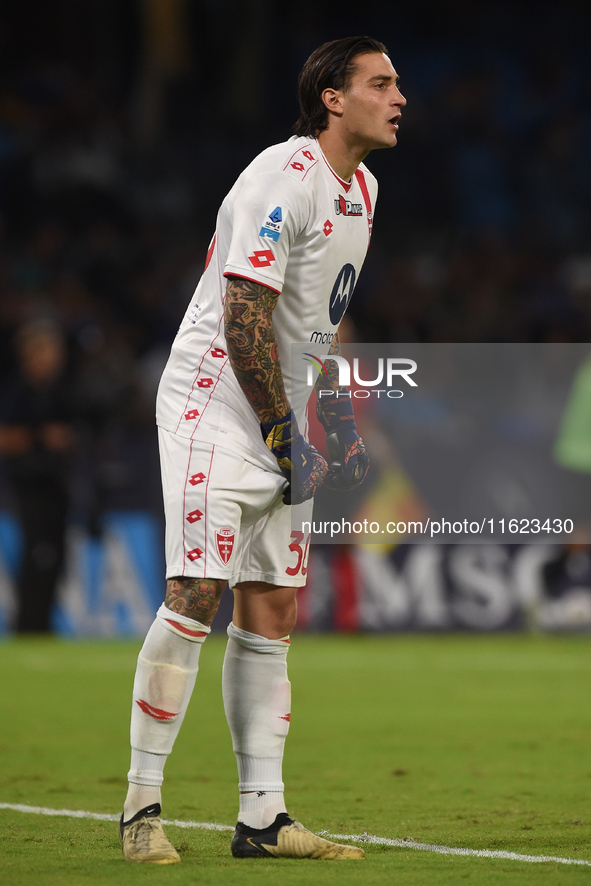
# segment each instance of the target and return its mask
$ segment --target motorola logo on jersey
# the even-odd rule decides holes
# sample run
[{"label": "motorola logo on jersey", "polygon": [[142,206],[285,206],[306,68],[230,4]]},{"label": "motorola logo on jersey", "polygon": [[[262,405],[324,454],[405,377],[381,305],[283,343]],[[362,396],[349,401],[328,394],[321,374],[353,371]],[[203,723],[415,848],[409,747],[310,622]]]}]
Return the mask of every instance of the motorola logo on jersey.
[{"label": "motorola logo on jersey", "polygon": [[356,276],[355,268],[350,263],[346,263],[339,273],[336,280],[331,293],[329,305],[329,316],[331,324],[335,326],[339,324],[348,306],[355,286]]},{"label": "motorola logo on jersey", "polygon": [[352,216],[361,216],[363,211],[362,203],[352,203],[351,201],[347,200],[340,194],[339,197],[334,201],[335,205],[335,210],[337,215]]},{"label": "motorola logo on jersey", "polygon": [[323,344],[328,344],[332,343],[336,333],[328,332],[324,332],[316,330],[311,333],[310,340],[312,342],[317,342]]}]

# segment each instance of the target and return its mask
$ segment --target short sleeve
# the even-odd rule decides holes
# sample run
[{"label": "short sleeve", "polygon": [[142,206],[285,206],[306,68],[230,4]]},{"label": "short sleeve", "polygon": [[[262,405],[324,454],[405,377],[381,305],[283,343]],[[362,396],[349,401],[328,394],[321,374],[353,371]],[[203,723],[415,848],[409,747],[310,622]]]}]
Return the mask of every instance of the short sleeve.
[{"label": "short sleeve", "polygon": [[305,229],[309,216],[307,189],[298,181],[282,172],[256,174],[240,188],[233,205],[232,234],[228,256],[224,269],[224,276],[235,275],[258,282],[277,292],[282,290],[288,258],[295,239]]}]

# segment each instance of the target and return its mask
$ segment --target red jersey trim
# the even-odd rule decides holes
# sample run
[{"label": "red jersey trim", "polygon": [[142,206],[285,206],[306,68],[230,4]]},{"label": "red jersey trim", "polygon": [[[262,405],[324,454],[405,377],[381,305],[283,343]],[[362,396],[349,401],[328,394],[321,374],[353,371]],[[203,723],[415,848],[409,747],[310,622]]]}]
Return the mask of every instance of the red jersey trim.
[{"label": "red jersey trim", "polygon": [[205,515],[204,530],[205,541],[204,548],[204,576],[208,576],[207,575],[208,538],[207,531],[208,510],[207,506],[208,500],[208,490],[210,478],[211,475],[215,451],[215,444],[213,444],[211,454],[208,472],[206,485],[204,493],[204,517]]},{"label": "red jersey trim", "polygon": [[207,253],[205,262],[204,271],[206,271],[210,263],[212,257],[216,242],[217,232],[214,234]]},{"label": "red jersey trim", "polygon": [[223,272],[223,277],[237,277],[257,284],[269,289],[279,295],[281,292],[281,290],[276,289],[268,284],[261,281],[233,271]]},{"label": "red jersey trim", "polygon": [[187,554],[186,536],[185,523],[186,499],[188,478],[190,473],[193,447],[193,439],[190,440],[189,455],[187,465],[187,469],[183,491],[183,507],[182,528],[183,550],[183,567],[182,574],[184,577],[185,573]]},{"label": "red jersey trim", "polygon": [[[183,418],[189,405],[197,383],[199,379],[203,363],[208,353],[214,349],[214,345],[220,334],[220,331],[224,318],[223,310],[218,325],[218,329],[209,346],[203,354],[198,367],[197,372],[186,400],[185,406],[180,416],[176,427],[174,433],[176,433],[181,424]],[[203,408],[198,415],[198,419],[194,429],[190,437],[193,439],[202,417],[209,404],[211,397],[220,378],[228,358],[227,355],[220,368],[214,386],[210,388],[210,392],[206,402]]]},{"label": "red jersey trim", "polygon": [[352,188],[352,182],[347,182],[344,180],[336,173],[328,162],[322,151],[321,152],[322,157],[327,167],[340,184],[345,190],[346,193]]},{"label": "red jersey trim", "polygon": [[[307,149],[300,147],[292,154],[283,168],[284,173],[291,164],[294,158],[300,153]],[[317,164],[318,160],[314,157],[314,162],[311,162],[311,164],[305,171],[300,180],[303,181],[312,168]],[[322,153],[319,144],[317,149]],[[314,147],[310,142],[311,147]]]},{"label": "red jersey trim", "polygon": [[[221,366],[213,386],[209,390],[207,400],[197,419],[195,426],[191,435],[191,439],[194,439],[199,427],[199,425],[211,401],[213,395],[222,375],[224,369],[229,358],[226,353],[226,356]],[[213,344],[219,336],[219,331],[224,319],[224,315],[222,311],[218,328],[218,332],[212,342],[209,350],[206,354],[213,349]],[[194,391],[201,369],[201,365],[200,365],[198,374],[192,386],[191,395]]]},{"label": "red jersey trim", "polygon": [[355,177],[359,185],[364,201],[366,209],[368,226],[368,246],[371,238],[373,222],[373,216],[371,200],[364,174],[361,170],[357,169],[355,173]]}]

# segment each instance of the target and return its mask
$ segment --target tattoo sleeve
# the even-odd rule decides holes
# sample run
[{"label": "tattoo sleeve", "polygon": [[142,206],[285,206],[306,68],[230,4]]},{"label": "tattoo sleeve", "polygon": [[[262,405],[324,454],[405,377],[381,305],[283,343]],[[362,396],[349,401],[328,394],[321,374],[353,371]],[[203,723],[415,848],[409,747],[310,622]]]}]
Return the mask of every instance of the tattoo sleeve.
[{"label": "tattoo sleeve", "polygon": [[279,294],[264,286],[242,278],[230,277],[228,281],[224,309],[225,332],[229,358],[234,372],[244,394],[260,421],[269,422],[286,415],[291,409],[286,395],[279,361],[278,348],[272,321],[272,316]]}]

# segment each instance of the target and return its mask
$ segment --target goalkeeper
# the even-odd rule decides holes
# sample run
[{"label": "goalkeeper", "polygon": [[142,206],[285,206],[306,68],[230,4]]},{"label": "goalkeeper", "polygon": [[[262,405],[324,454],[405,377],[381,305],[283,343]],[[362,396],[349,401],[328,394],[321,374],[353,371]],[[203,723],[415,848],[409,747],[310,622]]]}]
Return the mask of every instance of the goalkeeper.
[{"label": "goalkeeper", "polygon": [[369,244],[378,184],[362,162],[371,149],[395,146],[404,99],[397,86],[397,75],[383,45],[369,37],[353,37],[325,43],[306,61],[299,80],[300,115],[293,138],[265,150],[246,168],[222,203],[202,276],[181,323],[158,391],[157,414],[166,524],[166,595],[139,653],[133,690],[129,787],[120,824],[123,853],[128,861],[167,864],[180,861],[160,822],[163,771],[186,712],[197,674],[199,655],[227,584],[235,598],[222,677],[224,704],[238,766],[239,812],[231,849],[235,857],[361,858],[362,849],[332,843],[307,831],[288,814],[283,794],[282,757],[291,714],[286,658],[296,618],[296,589],[305,583],[307,549],[300,533],[291,533],[290,505],[300,503],[311,518],[312,498],[321,484],[348,490],[363,480],[369,463],[345,392],[324,399],[319,416],[327,434],[328,464],[306,440],[305,418],[308,393],[293,383],[290,362],[291,342],[331,341],[332,353],[338,353],[338,328],[349,302]]}]

